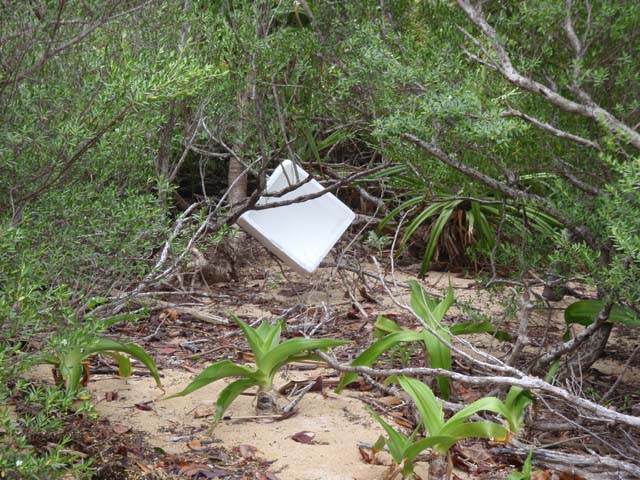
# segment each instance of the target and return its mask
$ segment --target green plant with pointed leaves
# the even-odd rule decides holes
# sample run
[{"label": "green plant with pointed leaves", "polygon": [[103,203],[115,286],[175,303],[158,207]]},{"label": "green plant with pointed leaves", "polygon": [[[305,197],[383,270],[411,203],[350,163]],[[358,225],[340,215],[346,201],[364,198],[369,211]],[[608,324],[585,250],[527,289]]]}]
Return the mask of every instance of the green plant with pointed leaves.
[{"label": "green plant with pointed leaves", "polygon": [[237,364],[229,360],[219,361],[203,370],[188,386],[181,391],[166,398],[187,395],[218,380],[229,377],[240,377],[223,389],[218,396],[215,422],[219,422],[229,405],[243,392],[252,387],[258,387],[258,391],[256,409],[259,414],[272,413],[277,410],[276,395],[273,389],[273,381],[280,368],[287,364],[312,359],[319,359],[314,350],[326,350],[332,347],[348,344],[349,341],[329,339],[294,338],[281,342],[281,333],[283,326],[283,322],[279,321],[274,324],[264,321],[256,328],[251,327],[233,314],[234,319],[239,326],[247,341],[255,357],[255,368]]},{"label": "green plant with pointed leaves", "polygon": [[[411,302],[413,310],[432,331],[425,329],[419,331],[402,328],[393,321],[382,316],[377,319],[375,326],[377,335],[382,337],[363,352],[352,362],[352,366],[371,366],[384,353],[402,344],[409,342],[422,342],[428,353],[431,367],[450,370],[452,364],[450,347],[438,339],[436,334],[449,344],[452,334],[456,335],[487,332],[495,334],[497,338],[507,340],[511,338],[504,332],[498,331],[488,322],[473,322],[459,323],[450,327],[443,326],[442,321],[446,313],[454,302],[453,291],[450,287],[444,299],[439,302],[431,298],[425,290],[415,281],[408,281],[412,291]],[[449,379],[442,377],[436,377],[438,386],[443,398],[448,399],[449,393]],[[346,373],[342,377],[337,389],[338,392],[358,377],[356,373]]]},{"label": "green plant with pointed leaves", "polygon": [[[570,340],[570,326],[577,323],[586,327],[592,324],[596,319],[603,306],[603,300],[580,300],[573,303],[566,308],[564,314],[565,322],[567,326],[564,335],[564,341]],[[609,315],[608,321],[614,323],[620,323],[630,327],[640,327],[640,318],[629,308],[622,306],[614,305]]]},{"label": "green plant with pointed leaves", "polygon": [[[489,200],[480,202],[472,200],[436,198],[429,203],[422,192],[426,190],[422,187],[419,194],[404,202],[394,209],[383,219],[378,228],[379,232],[394,218],[402,212],[416,207],[420,209],[407,225],[400,240],[397,255],[400,255],[422,225],[430,221],[419,275],[424,276],[438,251],[445,251],[450,261],[464,257],[468,248],[476,246],[485,251],[489,251],[495,245],[497,226],[503,213],[507,224],[516,230],[522,231],[524,222],[532,230],[547,236],[553,236],[561,226],[556,219],[537,208],[529,206],[524,214],[522,209],[509,205],[502,207],[498,201]],[[526,222],[522,221],[526,216]]]},{"label": "green plant with pointed leaves", "polygon": [[54,366],[54,378],[59,382],[64,384],[67,390],[76,391],[82,382],[86,383],[88,379],[88,370],[86,361],[91,355],[98,354],[109,356],[117,361],[120,375],[125,377],[130,375],[132,370],[129,356],[138,360],[148,369],[156,382],[157,386],[161,388],[161,382],[156,364],[143,348],[133,343],[123,343],[108,338],[94,337],[82,337],[71,343],[63,339],[58,350],[54,353],[46,353],[35,362]]},{"label": "green plant with pointed leaves", "polygon": [[531,480],[532,473],[532,460],[533,450],[530,450],[528,455],[523,464],[521,472],[516,471],[507,476],[505,480]]},{"label": "green plant with pointed leaves", "polygon": [[[390,378],[396,381],[412,398],[420,415],[421,423],[408,437],[399,433],[374,412],[369,410],[387,433],[386,444],[396,465],[394,476],[401,471],[403,479],[414,479],[414,461],[420,453],[427,449],[432,449],[436,456],[431,465],[430,474],[432,479],[447,478],[451,470],[448,453],[451,447],[460,440],[467,438],[483,438],[498,441],[507,441],[512,428],[517,428],[517,424],[512,424],[513,414],[505,403],[495,397],[481,398],[459,411],[449,419],[445,421],[442,403],[436,397],[428,386],[418,380],[407,377]],[[480,411],[490,411],[505,417],[510,428],[490,421],[466,421]],[[416,440],[423,425],[427,437]]]}]

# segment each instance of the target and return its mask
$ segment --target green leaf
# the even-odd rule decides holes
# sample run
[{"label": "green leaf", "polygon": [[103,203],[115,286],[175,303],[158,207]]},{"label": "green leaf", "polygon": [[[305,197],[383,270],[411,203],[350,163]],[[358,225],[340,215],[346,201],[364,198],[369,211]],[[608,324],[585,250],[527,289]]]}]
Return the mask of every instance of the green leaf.
[{"label": "green leaf", "polygon": [[113,358],[117,361],[118,365],[118,374],[122,377],[126,377],[130,376],[132,371],[131,367],[131,363],[128,357],[122,355],[115,352],[103,352],[103,355],[109,356]]},{"label": "green leaf", "polygon": [[[576,323],[587,326],[593,323],[596,319],[603,307],[603,300],[580,300],[573,303],[566,308],[564,315],[566,324],[569,325]],[[609,321],[615,323],[621,323],[630,327],[636,327],[640,326],[640,319],[632,310],[625,307],[614,305],[609,316]]]},{"label": "green leaf", "polygon": [[187,395],[209,384],[226,377],[235,376],[248,377],[254,382],[258,381],[258,377],[255,370],[235,364],[229,360],[225,360],[217,362],[203,370],[186,388],[179,392],[166,397],[166,399]]},{"label": "green leaf", "polygon": [[[432,368],[439,368],[451,370],[452,366],[452,359],[450,346],[446,345],[435,336],[426,330],[423,330],[423,336],[430,360],[430,364]],[[440,391],[444,399],[448,401],[449,395],[449,385],[450,381],[447,377],[437,376],[436,379]],[[450,335],[443,328],[439,328],[435,330],[444,340],[450,343],[451,341]]]},{"label": "green leaf", "polygon": [[316,141],[309,127],[306,126],[302,129],[307,142],[307,145],[313,155],[314,160],[319,164],[321,163],[321,158],[318,149]]},{"label": "green leaf", "polygon": [[147,309],[144,309],[142,312],[117,315],[111,317],[105,318],[102,322],[102,327],[107,328],[121,322],[132,322],[140,320],[148,317],[149,313]]},{"label": "green leaf", "polygon": [[261,336],[261,334],[266,335],[266,329],[270,327],[270,323],[263,321],[259,327],[260,333],[237,317],[238,316],[231,312],[229,313],[239,326],[249,345],[255,357],[255,363],[258,364],[266,353],[266,349],[264,344],[264,340]]},{"label": "green leaf", "polygon": [[408,283],[411,289],[411,305],[414,312],[430,326],[436,329],[439,325],[434,321],[433,311],[438,305],[431,299],[428,294],[416,280],[409,280]]},{"label": "green leaf", "polygon": [[505,427],[496,423],[488,421],[481,421],[477,422],[470,422],[458,424],[450,429],[444,428],[442,433],[447,432],[446,436],[450,436],[459,440],[466,438],[479,438],[492,439],[498,441],[505,441],[508,437],[508,432]]},{"label": "green leaf", "polygon": [[374,325],[374,335],[379,338],[395,332],[401,331],[403,329],[397,323],[392,320],[380,315],[377,319]]},{"label": "green leaf", "polygon": [[401,386],[413,399],[424,423],[426,429],[430,436],[434,436],[439,434],[444,425],[444,414],[442,408],[442,404],[435,396],[430,388],[423,383],[413,378],[401,376],[396,379]]},{"label": "green leaf", "polygon": [[158,371],[154,361],[142,348],[135,344],[131,343],[121,343],[111,339],[105,338],[97,338],[90,341],[89,345],[77,347],[61,357],[61,364],[65,365],[65,369],[61,369],[61,374],[65,379],[67,378],[66,371],[73,371],[75,376],[75,365],[80,366],[80,374],[82,369],[81,362],[86,358],[97,353],[114,356],[114,352],[119,352],[128,354],[143,363],[150,372],[156,382],[157,386],[161,388],[161,384]]},{"label": "green leaf", "polygon": [[247,389],[253,386],[257,386],[259,384],[253,379],[248,378],[237,380],[231,383],[220,392],[216,404],[215,423],[219,422],[223,418],[224,413],[232,402],[243,392]]},{"label": "green leaf", "polygon": [[423,451],[428,448],[433,448],[439,455],[445,455],[450,448],[459,440],[454,437],[448,436],[441,436],[430,436],[415,443],[406,449],[405,454],[409,459],[413,460]]},{"label": "green leaf", "polygon": [[471,212],[477,226],[478,238],[480,245],[484,244],[488,248],[492,248],[495,243],[495,231],[491,228],[487,219],[481,208],[480,203],[472,201],[471,204]]},{"label": "green leaf", "polygon": [[508,413],[507,420],[508,420],[511,432],[517,432],[522,426],[526,407],[533,402],[533,396],[529,390],[516,386],[512,386],[509,391],[505,400],[505,406]]},{"label": "green leaf", "polygon": [[153,377],[158,387],[161,387],[161,383],[157,367],[152,358],[146,353],[144,349],[137,345],[132,343],[121,343],[110,339],[102,338],[96,339],[96,340],[84,350],[84,358],[94,353],[102,353],[112,351],[126,353],[144,364]]},{"label": "green leaf", "polygon": [[[377,341],[359,355],[351,364],[353,366],[370,366],[385,352],[399,343],[404,342],[418,341],[422,339],[422,333],[409,330],[402,330],[391,334]],[[346,386],[357,379],[357,374],[349,372],[343,375],[336,389],[337,393],[341,392]]]},{"label": "green leaf", "polygon": [[389,222],[396,216],[401,212],[414,206],[418,205],[423,202],[424,198],[422,196],[418,197],[415,197],[403,203],[399,206],[392,210],[380,223],[377,229],[377,232],[380,233]]},{"label": "green leaf", "polygon": [[490,322],[485,320],[481,322],[463,322],[452,325],[449,329],[450,332],[455,335],[473,334],[482,333],[489,333],[499,340],[504,341],[512,341],[511,335],[505,331],[496,329]]},{"label": "green leaf", "polygon": [[72,392],[76,391],[79,387],[82,376],[83,370],[82,364],[80,362],[68,364],[61,363],[59,367],[61,376],[65,381],[65,385],[67,390]]},{"label": "green leaf", "polygon": [[264,321],[256,331],[262,339],[262,346],[265,352],[269,351],[276,347],[280,342],[281,333],[282,327],[282,321],[278,321],[272,325],[268,322]]},{"label": "green leaf", "polygon": [[453,290],[450,283],[445,298],[439,302],[437,304],[435,308],[432,312],[432,316],[434,321],[434,324],[439,326],[446,314],[446,313],[453,304],[454,302],[454,297]]},{"label": "green leaf", "polygon": [[423,277],[426,273],[430,265],[440,237],[445,226],[454,210],[461,202],[460,200],[449,202],[445,202],[446,208],[444,208],[433,225],[431,229],[419,273],[419,277]]},{"label": "green leaf", "polygon": [[517,471],[514,471],[505,478],[505,480],[528,480],[528,477],[522,473]]},{"label": "green leaf", "polygon": [[504,403],[499,399],[495,397],[484,397],[467,406],[459,411],[447,421],[441,433],[450,435],[455,428],[464,422],[473,415],[481,411],[491,411],[507,418],[509,416],[509,412]]},{"label": "green leaf", "polygon": [[327,339],[299,338],[294,338],[286,341],[264,355],[260,363],[256,362],[259,371],[264,372],[266,376],[272,377],[281,366],[292,361],[292,357],[302,352],[316,349],[325,350],[332,347],[349,344],[350,341]]},{"label": "green leaf", "polygon": [[91,297],[87,303],[86,306],[88,310],[92,310],[99,306],[104,304],[108,302],[109,300],[108,298],[104,297]]},{"label": "green leaf", "polygon": [[[422,224],[430,218],[438,214],[442,214],[443,209],[447,207],[447,202],[436,202],[428,206],[412,219],[406,228],[402,238],[398,250],[398,254],[402,251],[408,241]],[[425,200],[421,197],[419,197],[421,201]]]},{"label": "green leaf", "polygon": [[388,448],[395,462],[399,464],[404,460],[408,446],[412,444],[413,440],[417,434],[419,427],[416,428],[409,437],[407,437],[398,432],[386,422],[374,411],[371,408],[367,407],[367,409],[381,425],[389,437],[386,442]]}]

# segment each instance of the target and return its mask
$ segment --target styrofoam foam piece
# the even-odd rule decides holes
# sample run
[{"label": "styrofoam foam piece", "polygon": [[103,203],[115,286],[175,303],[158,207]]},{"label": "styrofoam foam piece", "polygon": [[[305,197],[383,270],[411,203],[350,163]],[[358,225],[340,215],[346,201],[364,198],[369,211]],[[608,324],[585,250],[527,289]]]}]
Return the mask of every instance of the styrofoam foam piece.
[{"label": "styrofoam foam piece", "polygon": [[[354,219],[356,215],[332,193],[326,193],[320,197],[299,203],[262,210],[251,210],[245,213],[236,222],[285,263],[300,273],[312,273],[342,235]],[[267,181],[266,193],[274,194],[299,183],[308,177],[307,172],[289,160],[284,160],[274,171]],[[256,205],[263,205],[296,198],[321,191],[323,187],[317,181],[312,179],[290,192],[278,197],[261,197]]]}]

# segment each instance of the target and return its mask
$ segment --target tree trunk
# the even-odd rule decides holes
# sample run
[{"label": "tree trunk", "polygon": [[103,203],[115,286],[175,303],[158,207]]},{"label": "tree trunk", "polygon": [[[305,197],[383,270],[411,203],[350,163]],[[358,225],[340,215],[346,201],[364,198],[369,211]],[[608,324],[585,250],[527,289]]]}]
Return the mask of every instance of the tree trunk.
[{"label": "tree trunk", "polygon": [[563,360],[557,375],[558,378],[563,379],[579,376],[587,371],[603,354],[611,332],[613,324],[609,322],[604,322],[594,331],[592,335],[581,344],[575,351],[571,353]]},{"label": "tree trunk", "polygon": [[[231,206],[233,206],[244,200],[247,194],[247,176],[244,172],[245,168],[240,161],[233,157],[229,158],[228,173],[228,182],[230,190],[229,189],[228,201]],[[236,152],[240,153],[237,149]]]},{"label": "tree trunk", "polygon": [[169,180],[170,171],[171,149],[176,120],[175,109],[175,100],[170,100],[168,108],[169,114],[167,121],[160,127],[159,145],[156,163],[156,168],[158,175],[162,180],[158,188],[158,199],[161,209],[166,213],[168,209],[167,189]]}]

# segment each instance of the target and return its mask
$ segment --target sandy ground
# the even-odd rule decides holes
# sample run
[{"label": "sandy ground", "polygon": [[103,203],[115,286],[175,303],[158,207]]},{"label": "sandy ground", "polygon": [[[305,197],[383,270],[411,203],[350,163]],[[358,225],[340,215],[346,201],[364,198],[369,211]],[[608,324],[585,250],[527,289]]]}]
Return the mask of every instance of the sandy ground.
[{"label": "sandy ground", "polygon": [[[114,422],[123,423],[146,434],[150,445],[163,448],[167,453],[178,454],[188,451],[194,445],[222,444],[228,449],[244,445],[256,448],[255,455],[274,462],[269,469],[281,480],[370,480],[383,479],[388,467],[368,464],[362,460],[357,446],[359,442],[374,443],[383,430],[366,411],[361,401],[345,395],[337,395],[332,392],[307,393],[299,405],[299,411],[295,416],[281,421],[269,421],[243,418],[256,416],[252,397],[240,396],[225,413],[232,419],[222,421],[210,435],[211,418],[195,418],[213,411],[215,398],[226,383],[222,380],[189,395],[163,401],[161,393],[150,378],[124,379],[107,376],[95,376],[89,388],[96,401],[96,407],[99,413]],[[194,375],[181,370],[164,370],[163,383],[168,393],[180,391]],[[302,430],[315,435],[312,444],[297,443],[291,437]],[[152,411],[138,410],[134,404],[155,400]],[[106,393],[118,391],[118,400],[108,402],[104,400]]]},{"label": "sandy ground", "polygon": [[[147,377],[118,378],[112,375],[93,375],[88,387],[99,414],[114,424],[144,433],[148,443],[176,456],[196,451],[204,458],[218,447],[238,449],[265,461],[268,469],[278,480],[383,480],[391,462],[388,454],[381,454],[382,466],[363,462],[358,443],[373,444],[383,431],[365,408],[365,393],[347,390],[338,396],[328,387],[321,393],[307,393],[299,404],[297,414],[285,420],[256,419],[252,396],[241,396],[227,409],[226,418],[211,433],[210,429],[218,393],[226,385],[225,381],[218,381],[185,397],[163,400],[165,396],[180,391],[210,362],[191,362],[182,357],[166,357],[161,370],[166,395]],[[276,311],[297,308],[300,313],[288,318],[287,322],[316,324],[328,321],[330,332],[343,332],[361,325],[363,341],[367,339],[378,315],[404,315],[404,322],[412,318],[396,304],[378,281],[368,278],[366,287],[375,302],[366,302],[357,294],[362,285],[354,275],[336,279],[336,272],[325,269],[312,278],[298,277],[280,278],[277,269],[260,273],[233,290],[217,290],[217,297],[198,307],[217,316],[231,310],[249,322],[280,317]],[[458,304],[448,312],[456,320],[458,314],[466,317],[471,308],[489,315],[493,323],[513,333],[517,327],[514,318],[505,314],[505,294],[498,295],[484,289],[472,279],[453,274],[430,272],[421,283],[433,293],[441,292],[451,284]],[[536,310],[532,316],[530,327],[538,339],[551,338],[553,344],[562,334],[562,310],[575,299],[567,297],[550,311]],[[197,322],[187,320],[175,325],[168,324],[157,348],[180,347],[198,336],[184,336],[185,332],[202,330]],[[613,355],[596,363],[595,368],[608,375],[623,373],[625,381],[637,381],[638,369],[624,369],[624,364]],[[509,344],[497,342],[489,334],[464,336],[467,340],[501,358],[509,354]],[[308,371],[289,369],[282,371],[276,382],[279,386],[290,380],[312,379],[329,372],[319,368]],[[399,284],[395,286],[389,274],[386,281],[397,301],[410,304],[410,291]],[[349,325],[342,323],[355,297],[366,312],[366,317],[359,316]],[[609,347],[613,350],[638,337],[625,338],[615,330]],[[310,444],[296,442],[292,437],[302,431],[314,436]],[[396,282],[403,282],[416,277],[396,271]],[[426,479],[427,464],[419,462],[416,471]],[[211,330],[202,331],[202,342],[211,342]],[[151,401],[151,410],[143,410],[135,406]],[[502,471],[497,475],[482,478],[503,478],[508,472]],[[528,347],[530,353],[545,346],[541,344]],[[479,445],[479,457],[486,455],[486,447]],[[155,327],[150,325],[141,335],[148,335]],[[231,358],[239,352],[232,348],[227,354]],[[480,478],[467,476],[456,470],[459,478]],[[50,376],[47,368],[42,378]],[[349,287],[352,293],[351,298],[346,292]],[[375,271],[371,264],[368,271]]]}]

